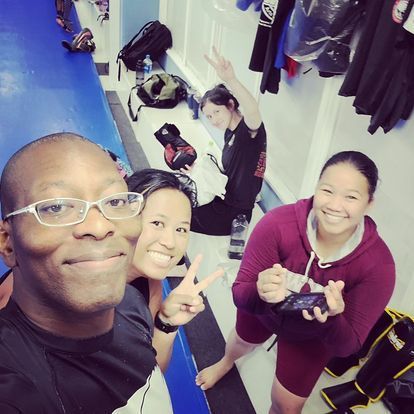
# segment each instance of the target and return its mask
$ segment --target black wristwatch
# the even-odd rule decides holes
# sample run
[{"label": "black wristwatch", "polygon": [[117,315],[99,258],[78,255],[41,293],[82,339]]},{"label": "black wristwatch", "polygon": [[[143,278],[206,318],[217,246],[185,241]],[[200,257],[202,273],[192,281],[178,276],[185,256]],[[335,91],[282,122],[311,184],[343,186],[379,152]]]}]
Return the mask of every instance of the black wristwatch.
[{"label": "black wristwatch", "polygon": [[171,325],[162,321],[159,316],[159,312],[157,312],[155,316],[154,321],[155,327],[165,333],[170,333],[174,332],[178,330],[179,326]]}]

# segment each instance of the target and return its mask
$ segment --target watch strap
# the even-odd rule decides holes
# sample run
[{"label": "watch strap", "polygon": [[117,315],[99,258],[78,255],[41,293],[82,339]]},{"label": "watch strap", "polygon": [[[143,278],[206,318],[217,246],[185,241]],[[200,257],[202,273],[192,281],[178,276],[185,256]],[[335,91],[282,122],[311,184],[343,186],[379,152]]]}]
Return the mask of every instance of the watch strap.
[{"label": "watch strap", "polygon": [[159,316],[159,312],[157,312],[154,319],[154,323],[155,327],[165,333],[170,333],[174,332],[178,330],[179,326],[173,325],[171,325],[161,320]]}]

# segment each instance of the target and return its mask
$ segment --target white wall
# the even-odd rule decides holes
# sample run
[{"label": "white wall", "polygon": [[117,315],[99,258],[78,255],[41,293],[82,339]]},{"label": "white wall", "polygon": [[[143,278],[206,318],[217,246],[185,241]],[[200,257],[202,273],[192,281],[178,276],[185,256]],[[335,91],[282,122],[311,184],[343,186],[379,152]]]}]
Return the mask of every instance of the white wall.
[{"label": "white wall", "polygon": [[[320,78],[315,70],[288,81],[284,75],[277,95],[267,94],[259,96],[258,89],[260,76],[248,70],[248,66],[259,15],[251,10],[244,13],[234,8],[235,1],[227,0],[205,2],[194,0],[160,0],[160,18],[168,23],[177,42],[169,55],[184,73],[190,73],[201,92],[213,85],[217,80],[202,59],[202,53],[208,53],[211,45],[215,44],[225,56],[232,60],[239,77],[259,99],[261,111],[268,133],[268,167],[265,179],[284,202],[289,202],[311,194],[322,164],[329,155],[344,149],[360,150],[372,158],[378,165],[381,180],[372,214],[377,223],[381,234],[390,247],[397,263],[397,286],[390,305],[414,315],[414,253],[414,208],[414,169],[411,164],[414,159],[414,120],[396,128],[386,135],[380,129],[373,137],[366,131],[369,123],[368,117],[356,115],[352,106],[352,98],[341,98],[336,94],[342,82],[341,77],[330,79]],[[191,39],[184,41],[184,34]]]},{"label": "white wall", "polygon": [[335,132],[333,136],[330,152],[335,152],[348,148],[356,149],[365,153],[375,161],[378,167],[381,181],[377,191],[375,204],[372,213],[381,234],[388,244],[392,251],[397,264],[397,285],[391,303],[394,307],[414,314],[414,211],[414,170],[413,166],[414,154],[414,119],[385,134],[380,129],[372,136],[366,130],[369,123],[369,117],[355,114],[351,98],[341,98],[341,104]]}]

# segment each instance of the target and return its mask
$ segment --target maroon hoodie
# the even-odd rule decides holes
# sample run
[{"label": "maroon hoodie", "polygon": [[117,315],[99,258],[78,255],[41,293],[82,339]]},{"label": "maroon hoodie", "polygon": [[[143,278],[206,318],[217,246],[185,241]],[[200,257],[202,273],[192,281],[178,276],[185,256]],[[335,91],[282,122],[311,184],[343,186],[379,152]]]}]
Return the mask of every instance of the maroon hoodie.
[{"label": "maroon hoodie", "polygon": [[[322,263],[312,250],[307,234],[307,218],[312,208],[313,198],[273,209],[264,216],[255,227],[249,239],[233,289],[234,304],[242,310],[255,314],[266,327],[278,335],[294,341],[308,340],[314,338],[323,341],[335,356],[346,356],[359,350],[372,327],[378,319],[388,303],[393,291],[395,282],[395,264],[390,251],[377,232],[375,222],[367,215],[364,220],[364,230],[361,241],[352,251],[336,261]],[[342,280],[345,284],[343,295],[346,308],[342,314],[328,318],[326,323],[305,320],[302,316],[289,316],[275,315],[271,310],[271,305],[261,300],[258,295],[256,284],[259,273],[278,263],[288,270],[290,283],[297,277],[299,289],[296,291],[320,291],[327,285],[329,280]]]}]

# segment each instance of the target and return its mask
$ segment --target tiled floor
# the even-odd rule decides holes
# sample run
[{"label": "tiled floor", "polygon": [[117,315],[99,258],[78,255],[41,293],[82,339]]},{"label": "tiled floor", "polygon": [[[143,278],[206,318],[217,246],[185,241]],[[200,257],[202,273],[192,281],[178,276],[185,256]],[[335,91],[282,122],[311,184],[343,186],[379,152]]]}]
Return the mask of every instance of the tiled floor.
[{"label": "tiled floor", "polygon": [[[205,259],[200,268],[198,276],[200,278],[209,274],[219,265],[225,267],[226,273],[224,278],[209,287],[205,293],[224,337],[226,338],[235,324],[236,309],[233,303],[231,292],[231,285],[237,272],[239,262],[227,259],[225,247],[228,243],[228,237],[213,237],[200,235],[192,233],[189,252],[190,257],[198,252],[204,252]],[[240,374],[257,414],[267,414],[270,404],[270,391],[273,378],[276,358],[274,350],[267,352],[266,350],[272,341],[270,340],[249,355],[240,360],[237,364]],[[319,391],[323,388],[352,380],[357,370],[352,368],[343,377],[335,379],[325,373],[321,376],[303,410],[303,414],[322,414],[330,412],[330,408],[320,396]],[[390,412],[379,402],[362,409],[355,409],[354,413],[377,414],[385,414]]]}]

